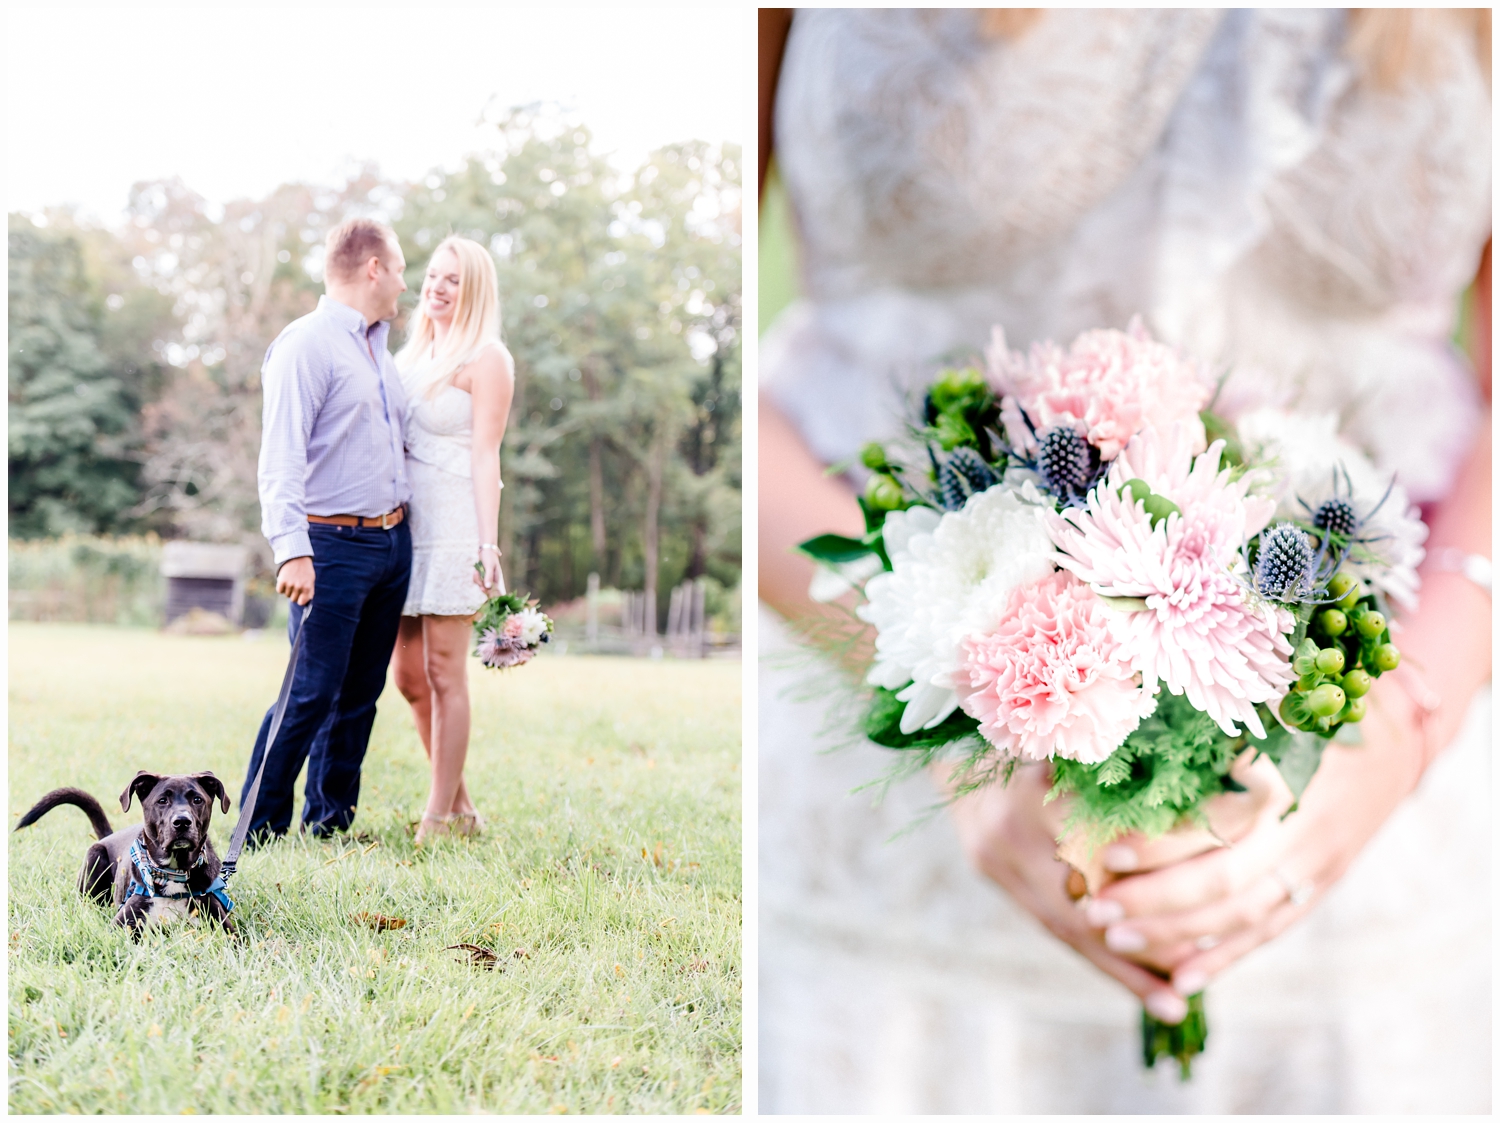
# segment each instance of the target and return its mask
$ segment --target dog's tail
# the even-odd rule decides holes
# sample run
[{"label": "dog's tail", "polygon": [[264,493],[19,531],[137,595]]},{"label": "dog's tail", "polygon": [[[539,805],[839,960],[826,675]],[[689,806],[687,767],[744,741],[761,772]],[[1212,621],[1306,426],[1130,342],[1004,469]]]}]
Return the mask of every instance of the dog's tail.
[{"label": "dog's tail", "polygon": [[83,790],[69,787],[53,790],[42,797],[18,822],[17,830],[31,825],[48,812],[59,805],[70,804],[79,807],[88,816],[97,838],[103,839],[113,833],[111,825],[99,801]]}]

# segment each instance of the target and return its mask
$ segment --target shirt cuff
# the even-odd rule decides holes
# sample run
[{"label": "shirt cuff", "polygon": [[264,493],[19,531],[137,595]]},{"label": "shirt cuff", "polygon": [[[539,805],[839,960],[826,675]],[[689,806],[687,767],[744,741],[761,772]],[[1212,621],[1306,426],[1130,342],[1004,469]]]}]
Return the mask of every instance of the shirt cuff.
[{"label": "shirt cuff", "polygon": [[292,558],[313,556],[312,546],[308,532],[305,529],[284,534],[270,539],[275,565],[279,568],[282,563]]}]

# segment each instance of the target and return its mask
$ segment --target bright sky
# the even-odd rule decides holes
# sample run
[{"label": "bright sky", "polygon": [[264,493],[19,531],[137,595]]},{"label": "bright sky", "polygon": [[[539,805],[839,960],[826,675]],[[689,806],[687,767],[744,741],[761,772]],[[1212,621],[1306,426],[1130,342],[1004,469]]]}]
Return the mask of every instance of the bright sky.
[{"label": "bright sky", "polygon": [[188,186],[214,202],[260,195],[289,180],[336,184],[350,164],[373,159],[385,175],[413,178],[490,145],[495,131],[475,124],[484,110],[544,99],[574,110],[594,132],[598,147],[631,165],[657,145],[693,138],[747,144],[754,114],[754,9],[674,8],[461,8],[417,1],[341,7],[304,1],[294,6],[247,3],[173,7],[10,5],[6,18],[7,210],[73,203],[109,222],[119,216],[133,182],[178,174]]}]

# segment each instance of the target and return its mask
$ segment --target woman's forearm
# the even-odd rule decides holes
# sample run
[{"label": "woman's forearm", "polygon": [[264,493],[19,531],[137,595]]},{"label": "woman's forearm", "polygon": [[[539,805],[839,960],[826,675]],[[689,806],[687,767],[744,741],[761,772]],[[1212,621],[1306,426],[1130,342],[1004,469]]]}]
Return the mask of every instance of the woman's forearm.
[{"label": "woman's forearm", "polygon": [[500,493],[499,456],[498,449],[482,449],[476,444],[472,452],[471,463],[480,544],[496,544]]},{"label": "woman's forearm", "polygon": [[864,532],[863,518],[854,491],[844,478],[826,475],[824,466],[809,450],[785,415],[764,395],[759,400],[759,591],[762,598],[792,622],[816,621],[828,617],[830,611],[807,596],[813,573],[812,563],[793,549],[797,544],[821,533],[830,532],[857,537]]},{"label": "woman's forearm", "polygon": [[1491,552],[1491,427],[1487,419],[1461,469],[1452,493],[1431,513],[1427,564],[1423,567],[1419,606],[1415,613],[1398,615],[1391,635],[1404,656],[1393,682],[1405,691],[1419,717],[1425,719],[1425,764],[1454,738],[1474,693],[1491,679],[1491,599],[1488,593],[1465,576],[1442,568],[1444,549],[1488,557]]}]

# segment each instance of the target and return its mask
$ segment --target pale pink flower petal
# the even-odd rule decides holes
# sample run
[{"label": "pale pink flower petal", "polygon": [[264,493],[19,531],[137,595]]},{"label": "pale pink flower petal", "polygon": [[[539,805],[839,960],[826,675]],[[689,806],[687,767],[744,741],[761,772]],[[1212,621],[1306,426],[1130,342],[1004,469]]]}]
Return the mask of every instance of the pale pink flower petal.
[{"label": "pale pink flower petal", "polygon": [[1136,433],[1149,424],[1165,431],[1178,424],[1188,429],[1196,452],[1203,449],[1206,437],[1198,415],[1208,402],[1212,390],[1200,366],[1171,347],[1153,340],[1136,317],[1125,332],[1093,329],[1077,337],[1066,353],[1050,341],[1034,344],[1026,354],[1009,350],[1003,330],[996,326],[987,359],[991,384],[1002,395],[1001,416],[1011,443],[1028,456],[1034,454],[1037,440],[1022,418],[1022,411],[1039,433],[1060,425],[1070,425],[1099,450],[1102,461],[1112,461]]},{"label": "pale pink flower petal", "polygon": [[[1289,633],[1294,619],[1289,611],[1257,597],[1240,582],[1240,547],[1269,518],[1275,502],[1249,495],[1250,479],[1231,482],[1229,470],[1218,471],[1222,440],[1193,460],[1190,437],[1179,427],[1167,444],[1149,427],[1132,441],[1082,508],[1069,508],[1050,520],[1051,535],[1062,552],[1057,561],[1103,595],[1144,599],[1145,610],[1112,612],[1114,631],[1146,687],[1155,691],[1159,680],[1215,720],[1226,733],[1237,736],[1240,721],[1259,739],[1265,735],[1254,705],[1283,694],[1291,680]],[[1150,517],[1123,485],[1137,477],[1181,509],[1153,529]]]},{"label": "pale pink flower petal", "polygon": [[1060,572],[1013,592],[994,631],[968,639],[965,673],[971,688],[962,707],[979,721],[979,732],[996,747],[1028,760],[1046,760],[1058,755],[1089,764],[1103,762],[1156,706],[1152,693],[1141,687],[1111,632],[1109,613],[1092,591],[1068,573]]}]

